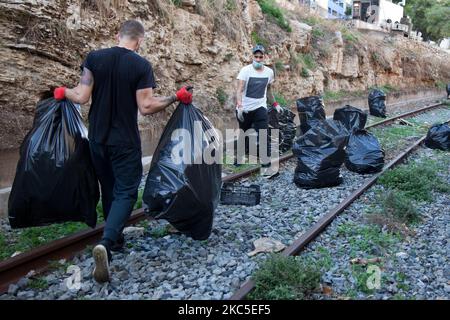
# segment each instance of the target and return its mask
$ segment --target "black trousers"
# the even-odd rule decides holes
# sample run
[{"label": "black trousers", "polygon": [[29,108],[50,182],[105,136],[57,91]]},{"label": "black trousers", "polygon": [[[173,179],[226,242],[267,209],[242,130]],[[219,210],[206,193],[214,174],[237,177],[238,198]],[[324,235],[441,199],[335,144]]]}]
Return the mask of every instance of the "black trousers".
[{"label": "black trousers", "polygon": [[117,241],[129,218],[134,205],[137,199],[138,189],[142,176],[142,153],[140,148],[121,146],[109,146],[90,142],[91,155],[95,171],[99,180],[101,187],[103,211],[106,224],[102,239],[112,243]]},{"label": "black trousers", "polygon": [[[246,131],[252,128],[256,131],[257,135],[257,144],[258,158],[259,156],[259,150],[260,130],[265,128],[268,135],[267,140],[267,151],[270,156],[270,133],[268,129],[268,116],[267,109],[263,107],[259,108],[249,112],[243,113],[244,122],[242,122],[238,119],[239,128],[245,132]],[[261,163],[262,167],[266,167],[271,164],[267,162]],[[248,153],[248,141],[245,141],[245,145],[246,153]],[[240,136],[239,139],[243,139]],[[237,117],[237,110],[236,115]]]}]

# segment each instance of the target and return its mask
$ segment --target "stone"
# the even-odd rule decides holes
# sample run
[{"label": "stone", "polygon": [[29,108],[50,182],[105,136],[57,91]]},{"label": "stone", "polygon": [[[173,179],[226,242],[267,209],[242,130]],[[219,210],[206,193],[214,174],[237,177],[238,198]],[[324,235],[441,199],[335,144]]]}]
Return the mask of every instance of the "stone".
[{"label": "stone", "polygon": [[19,286],[14,284],[10,284],[8,288],[8,294],[11,295],[16,295],[17,291],[18,293],[19,287]]}]

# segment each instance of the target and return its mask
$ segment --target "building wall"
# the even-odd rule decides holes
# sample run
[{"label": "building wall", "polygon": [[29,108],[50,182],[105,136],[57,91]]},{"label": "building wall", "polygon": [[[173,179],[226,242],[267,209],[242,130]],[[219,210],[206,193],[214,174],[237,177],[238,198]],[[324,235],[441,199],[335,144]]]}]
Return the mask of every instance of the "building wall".
[{"label": "building wall", "polygon": [[344,18],[345,16],[346,7],[349,6],[351,7],[352,0],[298,0],[300,4],[307,5],[314,9],[317,13],[325,18],[333,19],[340,18]]},{"label": "building wall", "polygon": [[[361,10],[360,13],[361,14],[359,18],[364,21],[367,21],[367,17],[366,13],[369,8],[371,4],[378,7],[378,13],[373,23],[378,24],[382,24],[386,22],[386,20],[391,19],[393,23],[397,21],[400,22],[400,20],[403,16],[403,7],[399,5],[392,3],[392,1],[384,0],[362,0],[358,1],[354,1],[354,5],[359,2]],[[355,11],[353,16],[355,19]]]},{"label": "building wall", "polygon": [[331,19],[342,18],[346,17],[345,16],[345,4],[343,0],[328,0],[328,15],[327,17]]},{"label": "building wall", "polygon": [[403,7],[399,5],[395,4],[390,1],[384,0],[380,0],[380,9],[378,21],[382,23],[389,19],[391,19],[393,24],[395,21],[400,22],[400,20],[403,16]]}]

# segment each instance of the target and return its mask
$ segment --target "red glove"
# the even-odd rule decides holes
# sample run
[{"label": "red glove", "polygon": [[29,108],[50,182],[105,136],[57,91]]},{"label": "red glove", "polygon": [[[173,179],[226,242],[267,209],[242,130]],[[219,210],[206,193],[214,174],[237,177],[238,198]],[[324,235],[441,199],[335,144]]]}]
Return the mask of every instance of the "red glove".
[{"label": "red glove", "polygon": [[272,106],[278,113],[282,111],[282,110],[278,102],[274,102],[272,105]]},{"label": "red glove", "polygon": [[66,87],[59,87],[54,90],[54,98],[57,100],[61,100],[65,98],[65,93]]},{"label": "red glove", "polygon": [[176,94],[177,100],[185,104],[191,104],[192,102],[192,93],[187,90],[187,87],[182,87],[181,89],[176,92]]}]

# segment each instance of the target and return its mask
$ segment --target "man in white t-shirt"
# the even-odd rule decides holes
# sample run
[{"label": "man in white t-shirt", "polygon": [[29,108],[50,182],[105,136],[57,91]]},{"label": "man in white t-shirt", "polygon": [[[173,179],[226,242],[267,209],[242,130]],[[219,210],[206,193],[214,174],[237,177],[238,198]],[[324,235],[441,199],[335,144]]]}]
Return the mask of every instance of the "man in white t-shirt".
[{"label": "man in white t-shirt", "polygon": [[[237,78],[238,82],[236,110],[236,115],[238,120],[239,126],[244,132],[251,128],[257,132],[259,141],[259,130],[268,128],[267,97],[274,107],[280,113],[281,108],[275,99],[271,89],[271,85],[274,81],[274,73],[272,69],[264,65],[265,49],[262,45],[257,45],[252,49],[253,57],[253,62],[241,69]],[[269,167],[271,163],[262,163],[262,167]]]}]

